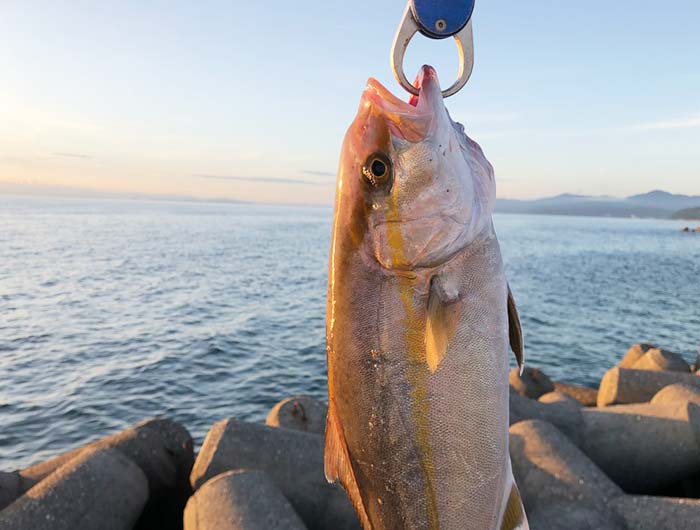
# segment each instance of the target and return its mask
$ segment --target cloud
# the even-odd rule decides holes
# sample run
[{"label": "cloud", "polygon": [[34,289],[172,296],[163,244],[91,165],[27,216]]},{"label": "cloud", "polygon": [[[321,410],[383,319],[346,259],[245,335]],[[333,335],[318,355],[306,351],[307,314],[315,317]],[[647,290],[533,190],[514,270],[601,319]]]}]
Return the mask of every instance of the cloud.
[{"label": "cloud", "polygon": [[688,116],[687,117],[663,121],[652,122],[643,124],[634,125],[627,128],[628,130],[641,131],[668,130],[695,128],[700,128],[700,113]]},{"label": "cloud", "polygon": [[215,180],[236,181],[242,182],[265,183],[292,184],[301,185],[319,185],[325,183],[304,180],[300,179],[292,179],[272,177],[249,177],[237,176],[215,175],[205,175],[192,175],[196,178]]},{"label": "cloud", "polygon": [[54,156],[68,158],[88,159],[92,158],[91,156],[83,154],[78,153],[62,152],[56,152],[51,154]]},{"label": "cloud", "polygon": [[336,173],[334,172],[326,171],[312,170],[306,169],[308,170],[302,170],[302,173],[309,175],[315,176],[330,177],[336,177]]}]

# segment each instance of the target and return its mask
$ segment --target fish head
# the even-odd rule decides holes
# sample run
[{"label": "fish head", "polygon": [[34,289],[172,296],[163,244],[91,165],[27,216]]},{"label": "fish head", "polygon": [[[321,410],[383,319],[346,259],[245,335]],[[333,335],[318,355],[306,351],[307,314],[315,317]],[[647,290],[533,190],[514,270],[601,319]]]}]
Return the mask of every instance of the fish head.
[{"label": "fish head", "polygon": [[370,79],[362,97],[357,116],[349,129],[344,143],[336,199],[336,212],[347,212],[348,218],[340,222],[352,227],[366,254],[385,269],[402,271],[439,266],[477,239],[491,226],[491,215],[495,198],[495,186],[493,169],[478,145],[467,137],[462,126],[452,121],[445,106],[436,72],[432,67],[423,66],[415,83],[420,92],[407,103],[392,94],[376,80]]}]

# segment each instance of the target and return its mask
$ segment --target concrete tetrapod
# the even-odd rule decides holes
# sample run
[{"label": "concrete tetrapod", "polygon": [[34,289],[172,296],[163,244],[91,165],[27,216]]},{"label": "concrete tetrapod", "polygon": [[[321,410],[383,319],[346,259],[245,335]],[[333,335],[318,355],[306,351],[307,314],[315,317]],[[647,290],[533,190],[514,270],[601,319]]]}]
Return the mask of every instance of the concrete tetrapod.
[{"label": "concrete tetrapod", "polygon": [[700,499],[690,499],[626,495],[613,500],[610,506],[623,516],[631,530],[697,530],[700,526]]},{"label": "concrete tetrapod", "polygon": [[576,385],[558,382],[554,382],[554,386],[555,392],[563,393],[575,399],[585,406],[595,406],[597,402],[597,396],[598,392],[597,389]]},{"label": "concrete tetrapod", "polygon": [[631,368],[641,370],[664,371],[676,371],[686,373],[690,373],[690,366],[679,354],[666,350],[658,348],[652,348],[645,353]]},{"label": "concrete tetrapod", "polygon": [[700,427],[700,417],[696,414],[697,405],[685,401],[665,404],[636,404],[584,410],[582,433],[579,439],[579,446],[608,476],[629,493],[651,493],[690,477],[700,472],[700,449],[698,434]]},{"label": "concrete tetrapod", "polygon": [[0,513],[0,530],[128,530],[132,529],[148,499],[148,483],[143,471],[129,459],[114,449],[103,449],[91,448],[85,450],[78,456],[59,468],[47,478],[29,490]]},{"label": "concrete tetrapod", "polygon": [[0,472],[0,510],[12,503],[16,499],[24,493],[28,488],[25,488],[21,477],[19,471],[12,472]]},{"label": "concrete tetrapod", "polygon": [[622,490],[616,485],[558,429],[549,423],[538,420],[526,420],[510,426],[510,451],[515,479],[520,489],[531,528],[537,530],[624,530],[626,526],[623,519],[614,511],[607,507],[609,501],[623,494]]},{"label": "concrete tetrapod", "polygon": [[88,448],[114,448],[127,456],[141,467],[148,478],[151,491],[156,492],[175,488],[183,475],[188,476],[194,460],[193,441],[186,429],[179,424],[166,419],[156,418],[143,421],[125,430],[98,440],[87,445],[73,450],[46,461],[20,471],[20,474],[25,481],[35,483],[49,475],[56,469]]},{"label": "concrete tetrapod", "polygon": [[632,346],[626,353],[623,357],[623,359],[619,362],[617,366],[621,368],[630,368],[649,350],[656,347],[654,345],[647,343],[637,343]]},{"label": "concrete tetrapod", "polygon": [[327,406],[314,398],[307,396],[291,396],[277,403],[270,411],[266,419],[266,425],[273,427],[279,427],[320,434],[324,434],[326,420]]},{"label": "concrete tetrapod", "polygon": [[[188,478],[194,459],[192,438],[185,428],[178,423],[165,419],[156,418],[144,421],[119,433],[111,435],[38,464],[17,472],[17,488],[12,495],[6,495],[4,501],[9,502],[29,489],[60,467],[89,449],[102,448],[113,448],[129,458],[141,468],[147,477],[149,486],[149,502],[139,526],[148,527],[153,525],[181,527],[182,522],[181,511],[189,496],[190,490]],[[0,492],[0,510],[2,506],[3,496]]]},{"label": "concrete tetrapod", "polygon": [[539,397],[538,402],[546,404],[564,404],[578,408],[583,406],[580,402],[574,398],[566,394],[560,392],[554,391],[555,392],[550,392]]},{"label": "concrete tetrapod", "polygon": [[682,383],[676,383],[665,387],[655,394],[650,403],[654,404],[661,403],[671,403],[679,401],[692,402],[700,405],[700,386],[697,387]]},{"label": "concrete tetrapod", "polygon": [[530,400],[512,392],[510,397],[511,425],[527,419],[537,419],[549,422],[560,430],[612,479],[627,491],[635,493],[649,493],[658,491],[677,482],[690,478],[700,471],[700,406],[686,402],[677,402],[665,404],[648,404],[619,405],[603,408],[586,408],[574,405],[569,401],[551,401],[557,397],[556,392],[542,397],[547,403]]},{"label": "concrete tetrapod", "polygon": [[259,471],[236,470],[220,474],[206,482],[188,501],[184,514],[184,530],[307,530],[302,521],[279,489],[265,472]]},{"label": "concrete tetrapod", "polygon": [[554,425],[570,438],[574,443],[578,443],[582,432],[582,406],[573,400],[559,399],[560,395],[549,393],[543,396],[546,402],[540,402],[521,396],[511,389],[510,396],[510,426],[524,420],[536,419],[545,421]]},{"label": "concrete tetrapod", "polygon": [[324,440],[322,435],[277,428],[229,419],[216,423],[206,436],[190,478],[192,486],[196,490],[212,477],[227,471],[239,469],[251,469],[265,471],[289,501],[310,530],[360,530],[359,521],[351,504],[341,487],[326,483],[323,462]]},{"label": "concrete tetrapod", "polygon": [[614,404],[641,403],[649,401],[660,389],[672,384],[681,383],[700,388],[700,377],[689,373],[665,371],[656,371],[616,368],[607,371],[602,378],[599,389],[597,402],[598,408]]},{"label": "concrete tetrapod", "polygon": [[538,398],[543,394],[554,391],[554,384],[546,374],[537,368],[529,367],[525,367],[521,376],[518,368],[511,369],[509,373],[509,383],[514,390],[520,395],[534,399]]}]

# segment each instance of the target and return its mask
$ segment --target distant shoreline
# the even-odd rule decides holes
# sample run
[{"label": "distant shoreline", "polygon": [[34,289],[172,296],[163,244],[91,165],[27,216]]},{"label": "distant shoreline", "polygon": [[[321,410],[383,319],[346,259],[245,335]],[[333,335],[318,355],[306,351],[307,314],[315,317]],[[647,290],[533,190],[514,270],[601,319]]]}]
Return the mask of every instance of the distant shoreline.
[{"label": "distant shoreline", "polygon": [[[623,198],[600,196],[589,196],[566,194],[540,199],[517,199],[497,198],[495,208],[495,214],[519,214],[632,219],[637,218],[695,221],[700,219],[700,196],[679,195],[660,190],[655,190],[647,193]],[[89,189],[60,186],[39,187],[27,184],[0,183],[0,196],[19,196],[24,197],[76,199],[173,202],[180,203],[250,205],[261,205],[287,207],[299,207],[332,208],[332,203],[288,203],[243,201],[234,198],[198,197],[183,195],[171,195],[128,192],[103,192]]]}]

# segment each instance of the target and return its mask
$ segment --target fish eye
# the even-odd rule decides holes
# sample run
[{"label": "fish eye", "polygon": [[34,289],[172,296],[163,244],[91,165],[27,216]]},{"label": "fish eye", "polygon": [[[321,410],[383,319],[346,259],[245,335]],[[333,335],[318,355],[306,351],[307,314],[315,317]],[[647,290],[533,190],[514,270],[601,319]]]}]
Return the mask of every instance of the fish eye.
[{"label": "fish eye", "polygon": [[390,159],[383,153],[377,152],[370,155],[367,159],[362,169],[362,172],[365,178],[375,187],[379,187],[391,181],[392,175],[392,167]]}]

